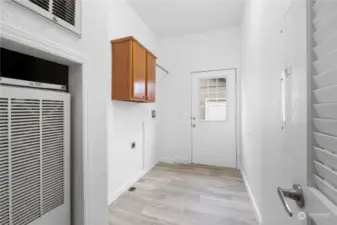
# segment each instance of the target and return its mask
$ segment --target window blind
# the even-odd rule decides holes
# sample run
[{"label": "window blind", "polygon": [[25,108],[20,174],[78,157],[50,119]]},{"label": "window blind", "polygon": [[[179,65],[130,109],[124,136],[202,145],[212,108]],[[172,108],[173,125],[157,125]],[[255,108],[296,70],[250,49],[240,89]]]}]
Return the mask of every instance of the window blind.
[{"label": "window blind", "polygon": [[312,60],[313,63],[312,68],[312,126],[313,168],[313,180],[317,188],[337,206],[337,0],[318,0],[313,2],[312,11],[312,25],[313,29],[312,36],[313,49]]}]

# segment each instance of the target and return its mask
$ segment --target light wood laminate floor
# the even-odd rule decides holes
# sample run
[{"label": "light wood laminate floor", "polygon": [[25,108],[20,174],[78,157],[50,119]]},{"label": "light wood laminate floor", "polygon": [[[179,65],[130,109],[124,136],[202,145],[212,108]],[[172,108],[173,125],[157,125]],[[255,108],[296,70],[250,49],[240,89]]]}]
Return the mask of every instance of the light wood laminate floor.
[{"label": "light wood laminate floor", "polygon": [[239,171],[233,169],[212,167],[199,165],[189,165],[167,164],[160,163],[134,185],[137,189],[133,192],[126,192],[109,207],[109,224],[112,225],[257,225],[253,210],[243,180]]}]

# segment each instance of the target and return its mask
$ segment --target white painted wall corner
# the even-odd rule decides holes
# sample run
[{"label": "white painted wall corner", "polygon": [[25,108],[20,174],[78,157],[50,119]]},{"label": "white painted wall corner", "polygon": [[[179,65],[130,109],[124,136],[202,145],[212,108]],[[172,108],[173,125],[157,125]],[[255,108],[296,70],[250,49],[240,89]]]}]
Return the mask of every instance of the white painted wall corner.
[{"label": "white painted wall corner", "polygon": [[259,225],[263,224],[262,223],[262,215],[260,210],[258,206],[255,198],[250,187],[247,177],[244,171],[242,166],[240,165],[241,170],[240,170],[246,187],[249,197],[253,205],[254,210],[257,221]]},{"label": "white painted wall corner", "polygon": [[108,204],[110,205],[115,201],[124,193],[131,187],[141,178],[146,174],[153,169],[153,168],[157,163],[147,169],[144,170],[139,173],[134,177],[124,184],[112,194],[108,196]]}]

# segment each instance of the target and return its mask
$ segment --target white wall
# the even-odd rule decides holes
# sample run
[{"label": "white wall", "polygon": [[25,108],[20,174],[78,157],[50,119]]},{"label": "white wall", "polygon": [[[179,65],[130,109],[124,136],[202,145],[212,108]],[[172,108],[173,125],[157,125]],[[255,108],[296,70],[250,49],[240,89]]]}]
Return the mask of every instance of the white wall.
[{"label": "white wall", "polygon": [[[262,20],[258,6],[255,2],[247,1],[246,8],[242,24],[242,39],[241,84],[241,147],[241,169],[246,176],[248,180],[251,191],[255,199],[255,203],[259,209],[262,207],[263,183],[262,178],[262,128],[261,124],[263,119],[260,115],[261,113],[262,93],[261,89],[262,85],[260,53],[262,43],[259,40],[262,28],[259,26]],[[249,22],[254,18],[254,23]]]},{"label": "white wall", "polygon": [[[151,118],[151,110],[156,109],[156,103],[146,103],[148,104],[111,101],[108,105],[108,115],[112,115],[108,119],[108,147],[109,151],[108,156],[108,170],[109,204],[117,197],[145,171],[149,170],[156,162],[154,155],[154,145],[155,135],[154,128],[156,120]],[[118,3],[109,8],[108,27],[111,28],[108,33],[110,40],[126,36],[133,36],[151,51],[155,54],[157,54],[156,37],[153,33],[134,11],[131,7],[123,3]],[[131,150],[131,142],[136,141],[136,149]]]},{"label": "white wall", "polygon": [[[269,225],[298,224],[302,223],[295,217],[292,219],[287,216],[276,192],[277,187],[291,188],[293,183],[297,183],[295,174],[302,174],[298,177],[305,181],[304,169],[306,162],[306,157],[296,159],[295,151],[306,151],[306,123],[306,75],[305,55],[306,41],[305,0],[290,0],[274,1],[252,0],[247,2],[242,25],[242,67],[241,80],[242,124],[241,132],[242,142],[242,155],[241,159],[242,169],[245,173],[257,207],[261,214],[262,224]],[[285,130],[282,130],[281,99],[281,90],[280,81],[282,71],[288,66],[292,66],[294,72],[287,80],[287,118]],[[290,201],[292,209],[297,210],[296,206]]]},{"label": "white wall", "polygon": [[191,132],[190,107],[191,103],[190,98],[190,77],[192,71],[209,70],[231,68],[240,68],[241,35],[239,27],[233,27],[225,30],[220,30],[210,31],[203,33],[190,35],[177,38],[164,38],[158,40],[159,52],[161,57],[159,62],[163,62],[170,72],[158,85],[158,94],[157,109],[158,111],[157,126],[158,124],[156,146],[159,152],[159,161],[173,162],[190,163],[191,159]]},{"label": "white wall", "polygon": [[[83,30],[81,39],[57,26],[53,23],[20,6],[9,0],[0,0],[1,23],[16,27],[26,32],[32,33],[58,44],[62,48],[72,49],[86,55],[90,58],[90,75],[87,81],[90,85],[86,87],[88,95],[86,101],[89,111],[86,118],[88,124],[89,154],[87,195],[89,204],[86,217],[88,221],[87,225],[107,224],[107,210],[108,195],[113,199],[123,188],[128,181],[132,180],[145,169],[149,168],[155,163],[154,152],[154,120],[150,119],[150,109],[154,108],[155,104],[142,104],[115,102],[111,102],[111,39],[128,35],[134,35],[143,44],[156,54],[156,38],[130,7],[122,0],[83,0],[82,6]],[[130,141],[137,141],[137,148],[134,152],[130,150]],[[143,143],[143,121],[146,142]],[[143,144],[147,153],[143,158]]]}]

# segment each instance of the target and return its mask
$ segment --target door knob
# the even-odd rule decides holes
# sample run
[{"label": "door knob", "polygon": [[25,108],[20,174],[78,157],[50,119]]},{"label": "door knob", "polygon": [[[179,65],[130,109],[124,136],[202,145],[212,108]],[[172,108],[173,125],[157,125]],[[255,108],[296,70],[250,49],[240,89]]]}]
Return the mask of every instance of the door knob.
[{"label": "door knob", "polygon": [[194,124],[191,126],[194,128],[197,126]]},{"label": "door knob", "polygon": [[290,208],[290,207],[286,201],[285,198],[289,198],[295,201],[298,207],[300,208],[304,208],[305,204],[304,198],[303,191],[300,185],[296,184],[294,184],[293,187],[293,189],[283,189],[279,187],[277,190],[282,203],[288,215],[292,218],[293,214]]}]

